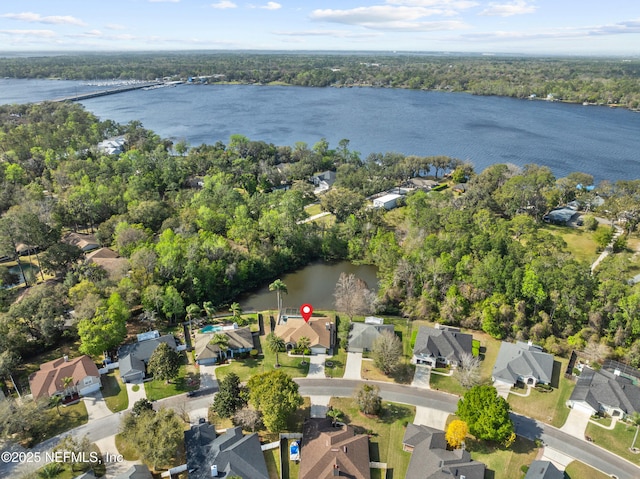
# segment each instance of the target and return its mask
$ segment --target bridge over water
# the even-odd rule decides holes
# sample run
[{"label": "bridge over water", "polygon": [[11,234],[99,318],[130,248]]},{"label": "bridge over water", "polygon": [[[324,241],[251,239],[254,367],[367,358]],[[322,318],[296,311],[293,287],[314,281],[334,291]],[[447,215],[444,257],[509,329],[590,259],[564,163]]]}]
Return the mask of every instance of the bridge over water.
[{"label": "bridge over water", "polygon": [[135,90],[162,85],[164,84],[161,82],[154,81],[150,82],[138,83],[131,85],[117,87],[108,89],[74,95],[55,99],[50,101],[57,102],[76,101],[80,101],[92,98],[110,95]]}]

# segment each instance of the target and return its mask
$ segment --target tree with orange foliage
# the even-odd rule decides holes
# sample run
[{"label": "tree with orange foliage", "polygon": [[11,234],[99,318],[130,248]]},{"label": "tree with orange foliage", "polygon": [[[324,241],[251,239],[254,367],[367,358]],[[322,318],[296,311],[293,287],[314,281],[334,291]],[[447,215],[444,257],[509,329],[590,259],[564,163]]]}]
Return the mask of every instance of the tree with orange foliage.
[{"label": "tree with orange foliage", "polygon": [[448,444],[453,448],[458,448],[462,446],[468,433],[468,427],[465,421],[459,420],[453,420],[449,425],[446,432],[445,437]]}]

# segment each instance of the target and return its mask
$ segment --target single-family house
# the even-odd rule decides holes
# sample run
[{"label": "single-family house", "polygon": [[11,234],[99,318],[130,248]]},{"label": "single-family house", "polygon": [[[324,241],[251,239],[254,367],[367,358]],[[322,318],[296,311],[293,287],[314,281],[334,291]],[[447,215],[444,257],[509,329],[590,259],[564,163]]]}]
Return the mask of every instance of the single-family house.
[{"label": "single-family house", "polygon": [[241,427],[228,428],[225,433],[217,437],[213,426],[206,422],[192,426],[190,430],[185,432],[185,447],[187,459],[187,469],[189,479],[208,479],[214,477],[226,477],[237,476],[246,479],[270,479],[266,463],[257,434],[243,435]]},{"label": "single-family house", "polygon": [[422,364],[434,367],[437,365],[446,365],[454,367],[459,366],[465,353],[472,355],[472,347],[473,339],[472,334],[462,333],[459,329],[440,325],[436,325],[436,327],[429,327],[421,326],[418,331],[415,342],[412,360],[412,364]]},{"label": "single-family house", "polygon": [[515,343],[502,342],[500,348],[492,373],[493,380],[512,386],[519,382],[527,385],[534,386],[539,383],[546,384],[550,384],[552,379],[554,358],[553,355],[544,352],[542,348],[529,342],[519,341]]},{"label": "single-family house", "polygon": [[89,264],[95,264],[106,270],[111,279],[117,279],[123,277],[129,269],[129,262],[127,258],[120,257],[117,252],[114,251],[109,248],[103,247],[86,254],[86,262]]},{"label": "single-family house", "polygon": [[[101,387],[100,374],[96,365],[89,356],[85,355],[70,360],[67,356],[41,364],[39,370],[29,376],[29,381],[32,395],[34,399],[51,397],[55,395],[76,398],[98,391]],[[71,382],[65,387],[65,378],[72,378]]]},{"label": "single-family house", "polygon": [[532,462],[530,466],[524,479],[564,479],[565,477],[564,472],[559,470],[554,464],[549,461],[543,460],[537,460]]},{"label": "single-family house", "polygon": [[307,337],[310,341],[310,349],[312,354],[322,354],[326,353],[333,348],[334,344],[335,330],[335,326],[328,317],[311,317],[307,323],[302,317],[292,316],[283,316],[280,322],[274,330],[274,334],[284,340],[287,350],[295,348],[297,342],[302,336]]},{"label": "single-family house", "polygon": [[433,479],[449,478],[454,479],[484,479],[486,466],[482,463],[471,459],[469,452],[463,449],[448,450],[444,432],[424,425],[408,424],[403,439],[403,449],[412,453],[406,475],[407,478]]},{"label": "single-family house", "polygon": [[336,172],[328,170],[315,175],[311,179],[316,189],[315,193],[317,193],[329,190],[336,180]]},{"label": "single-family house", "polygon": [[356,435],[353,428],[347,425],[333,425],[331,419],[323,418],[311,418],[304,423],[301,450],[299,479],[327,479],[338,476],[356,479],[370,479],[369,439],[367,435],[360,434]]},{"label": "single-family house", "polygon": [[373,200],[373,208],[383,208],[387,210],[390,210],[396,207],[399,199],[402,198],[402,195],[394,193],[389,193]]},{"label": "single-family house", "polygon": [[131,344],[127,344],[120,347],[118,351],[118,357],[120,376],[124,382],[129,382],[142,381],[146,375],[146,366],[153,353],[160,343],[167,343],[172,349],[177,350],[177,345],[174,336],[170,334],[154,338],[147,339]]},{"label": "single-family house", "polygon": [[126,140],[124,136],[120,136],[107,139],[98,143],[97,147],[99,152],[109,155],[115,155],[120,154],[124,151],[124,147]]},{"label": "single-family house", "polygon": [[373,346],[376,340],[386,331],[394,334],[394,325],[376,324],[355,322],[352,323],[348,338],[348,350],[351,352],[364,352],[373,350]]},{"label": "single-family house", "polygon": [[635,412],[640,412],[640,390],[630,378],[605,370],[595,370],[584,366],[580,375],[577,380],[576,385],[567,403],[568,407],[582,410],[592,414],[605,413],[613,417],[624,417]]},{"label": "single-family house", "polygon": [[567,207],[563,207],[549,211],[546,215],[543,216],[543,220],[550,223],[554,224],[565,225],[571,221],[579,213],[575,210]]},{"label": "single-family house", "polygon": [[[198,333],[196,337],[195,352],[196,364],[203,365],[215,364],[218,360],[229,357],[233,358],[237,354],[248,352],[254,348],[253,337],[252,333],[249,327],[230,329],[209,333]],[[211,342],[216,334],[223,334],[227,336],[228,340],[225,350],[220,349],[219,345]]]},{"label": "single-family house", "polygon": [[62,238],[61,242],[71,245],[76,246],[86,253],[87,252],[100,248],[100,244],[96,239],[95,235],[91,234],[83,234],[72,232],[67,234]]},{"label": "single-family house", "polygon": [[146,465],[142,464],[135,464],[126,471],[114,477],[114,479],[154,479],[150,471]]}]

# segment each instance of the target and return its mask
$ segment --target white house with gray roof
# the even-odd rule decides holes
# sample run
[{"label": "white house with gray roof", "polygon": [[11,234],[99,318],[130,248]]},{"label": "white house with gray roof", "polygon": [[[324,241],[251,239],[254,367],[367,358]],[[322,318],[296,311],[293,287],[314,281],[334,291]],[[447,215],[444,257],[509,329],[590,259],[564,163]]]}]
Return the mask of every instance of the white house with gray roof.
[{"label": "white house with gray roof", "polygon": [[529,342],[519,341],[515,343],[502,342],[492,373],[493,380],[499,382],[513,386],[517,383],[520,382],[526,385],[534,386],[539,383],[546,384],[550,384],[552,379],[554,358],[553,355],[544,352],[542,348]]},{"label": "white house with gray roof", "polygon": [[429,327],[421,326],[416,337],[412,360],[412,364],[421,364],[433,367],[440,364],[456,367],[461,363],[463,354],[472,354],[472,345],[473,339],[472,334],[462,333],[459,329],[440,325],[436,325],[436,327]]},{"label": "white house with gray roof", "polygon": [[597,371],[584,366],[574,389],[567,403],[568,407],[581,409],[592,413],[605,413],[615,417],[624,417],[640,411],[640,388],[630,379],[610,371],[602,370]]},{"label": "white house with gray roof", "polygon": [[348,337],[348,350],[351,352],[361,352],[372,351],[375,341],[386,331],[394,335],[394,326],[391,324],[386,325],[382,324],[372,324],[353,322]]},{"label": "white house with gray roof", "polygon": [[165,335],[149,339],[145,339],[135,343],[121,346],[118,351],[119,365],[120,376],[124,382],[142,381],[146,375],[146,366],[156,348],[162,343],[166,343],[174,350],[178,349],[175,339],[173,335]]}]

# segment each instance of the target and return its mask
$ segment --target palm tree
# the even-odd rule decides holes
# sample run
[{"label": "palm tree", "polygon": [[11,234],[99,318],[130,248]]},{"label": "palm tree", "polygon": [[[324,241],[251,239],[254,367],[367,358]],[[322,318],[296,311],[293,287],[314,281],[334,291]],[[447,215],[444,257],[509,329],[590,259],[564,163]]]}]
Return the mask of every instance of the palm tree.
[{"label": "palm tree", "polygon": [[343,417],[343,413],[342,411],[338,409],[331,408],[327,411],[326,416],[331,418],[334,425],[338,421]]},{"label": "palm tree", "polygon": [[230,347],[228,345],[229,341],[229,336],[223,333],[215,333],[211,339],[210,343],[218,346],[219,350],[219,357],[221,361],[225,356],[226,358],[226,353]]},{"label": "palm tree", "polygon": [[285,348],[285,344],[283,339],[277,336],[272,332],[266,336],[267,346],[268,350],[276,354],[276,360],[275,367],[278,368],[280,367],[278,356],[278,352],[283,350]]},{"label": "palm tree", "polygon": [[305,336],[301,336],[298,340],[296,344],[298,348],[302,350],[302,354],[303,358],[302,363],[304,365],[306,364],[305,357],[305,351],[309,348],[311,343],[309,338]]},{"label": "palm tree", "polygon": [[186,308],[187,317],[189,322],[189,334],[191,337],[192,331],[192,321],[194,317],[200,317],[202,312],[201,308],[196,304],[193,303],[189,305]]},{"label": "palm tree", "polygon": [[269,291],[275,291],[277,295],[277,300],[278,320],[279,320],[281,309],[282,311],[282,293],[287,294],[288,290],[286,285],[281,279],[277,279],[269,285]]},{"label": "palm tree", "polygon": [[69,391],[69,387],[73,382],[73,378],[71,377],[63,377],[62,380],[65,396],[68,396],[72,394]]},{"label": "palm tree", "polygon": [[61,415],[60,410],[59,408],[62,403],[62,398],[61,396],[56,394],[50,397],[50,403],[51,405],[56,407],[58,414]]},{"label": "palm tree", "polygon": [[216,308],[212,301],[207,301],[203,303],[203,308],[207,316],[210,318],[214,316],[216,312]]},{"label": "palm tree", "polygon": [[240,307],[239,303],[235,302],[233,303],[232,303],[229,309],[232,314],[233,318],[237,321],[241,319],[242,312],[242,308]]}]

